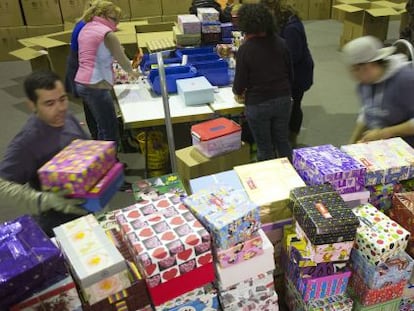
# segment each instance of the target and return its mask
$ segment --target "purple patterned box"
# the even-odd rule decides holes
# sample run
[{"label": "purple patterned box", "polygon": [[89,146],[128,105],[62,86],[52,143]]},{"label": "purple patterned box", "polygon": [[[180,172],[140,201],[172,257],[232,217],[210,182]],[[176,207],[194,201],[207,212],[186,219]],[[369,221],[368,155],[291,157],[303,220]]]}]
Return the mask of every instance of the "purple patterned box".
[{"label": "purple patterned box", "polygon": [[67,271],[62,253],[57,247],[46,235],[37,224],[30,216],[25,215],[14,220],[0,224],[0,310],[5,310],[9,306],[20,301],[33,293],[41,287],[59,281],[67,276]]},{"label": "purple patterned box", "polygon": [[57,154],[49,161],[42,166],[38,171],[38,175],[42,186],[42,190],[49,191],[58,191],[64,189],[68,191],[68,194],[86,194],[116,162],[116,150],[115,143],[111,141],[83,140],[77,139]]},{"label": "purple patterned box", "polygon": [[293,150],[293,165],[296,169],[301,177],[307,184],[312,185],[322,184],[326,182],[330,183],[341,193],[347,193],[351,192],[362,191],[364,185],[366,170],[365,166],[361,164],[353,158],[332,145],[323,145],[321,146],[302,148]]}]

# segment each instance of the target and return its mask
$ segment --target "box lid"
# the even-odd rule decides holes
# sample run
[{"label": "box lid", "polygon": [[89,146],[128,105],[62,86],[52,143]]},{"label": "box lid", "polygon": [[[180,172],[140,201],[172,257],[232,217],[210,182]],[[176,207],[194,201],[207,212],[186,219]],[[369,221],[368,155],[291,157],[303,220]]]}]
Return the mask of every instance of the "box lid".
[{"label": "box lid", "polygon": [[236,123],[228,119],[224,118],[219,118],[200,123],[192,126],[191,131],[192,135],[194,135],[200,138],[200,140],[205,141],[209,140],[230,134],[241,131],[241,127]]}]

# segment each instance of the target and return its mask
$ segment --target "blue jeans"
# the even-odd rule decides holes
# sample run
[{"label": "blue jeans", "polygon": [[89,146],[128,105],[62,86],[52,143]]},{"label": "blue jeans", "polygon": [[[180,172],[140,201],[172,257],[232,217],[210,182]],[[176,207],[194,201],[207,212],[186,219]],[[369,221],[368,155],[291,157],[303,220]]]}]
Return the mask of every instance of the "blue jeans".
[{"label": "blue jeans", "polygon": [[96,123],[97,131],[97,139],[100,140],[113,141],[117,142],[119,137],[118,127],[118,123],[113,100],[110,90],[106,89],[90,88],[78,83],[76,85],[76,89],[79,95],[87,106]]},{"label": "blue jeans", "polygon": [[292,149],[289,142],[289,123],[292,106],[292,101],[291,97],[281,97],[268,100],[259,104],[245,105],[245,114],[253,136],[257,145],[257,160],[260,161],[272,159],[279,157],[288,157],[291,161]]}]

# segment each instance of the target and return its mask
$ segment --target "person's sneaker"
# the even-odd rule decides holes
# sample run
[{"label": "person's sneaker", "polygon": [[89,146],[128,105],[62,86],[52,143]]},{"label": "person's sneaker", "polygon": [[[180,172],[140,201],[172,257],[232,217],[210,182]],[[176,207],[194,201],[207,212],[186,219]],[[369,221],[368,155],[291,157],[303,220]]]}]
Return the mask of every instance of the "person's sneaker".
[{"label": "person's sneaker", "polygon": [[124,182],[119,189],[119,191],[126,192],[132,192],[132,183],[125,181]]}]

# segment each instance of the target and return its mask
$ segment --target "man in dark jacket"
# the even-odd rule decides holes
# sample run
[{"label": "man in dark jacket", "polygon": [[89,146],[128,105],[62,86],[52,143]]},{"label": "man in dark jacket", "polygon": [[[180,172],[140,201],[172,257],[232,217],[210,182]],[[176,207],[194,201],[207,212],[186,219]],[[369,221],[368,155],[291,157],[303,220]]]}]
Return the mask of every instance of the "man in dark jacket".
[{"label": "man in dark jacket", "polygon": [[197,8],[213,8],[217,10],[220,14],[220,22],[224,23],[231,22],[231,13],[233,4],[233,0],[228,0],[225,8],[222,10],[220,4],[214,0],[193,0],[192,3],[191,7],[189,9],[190,14],[197,14]]}]

